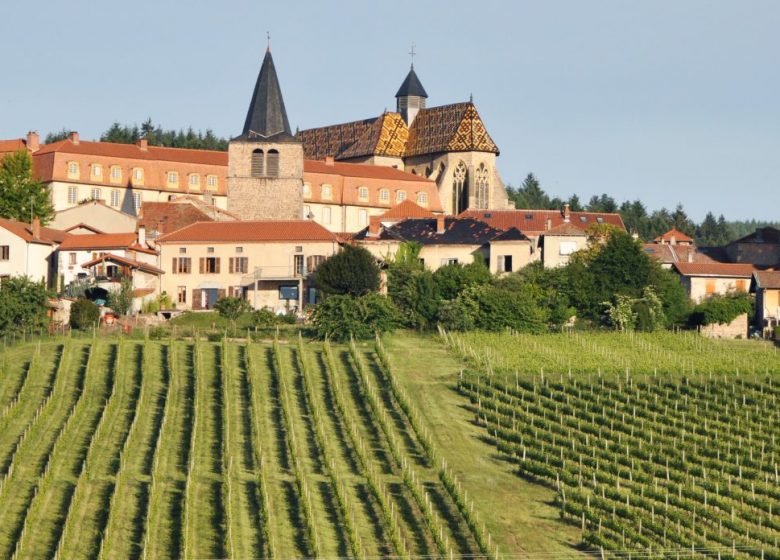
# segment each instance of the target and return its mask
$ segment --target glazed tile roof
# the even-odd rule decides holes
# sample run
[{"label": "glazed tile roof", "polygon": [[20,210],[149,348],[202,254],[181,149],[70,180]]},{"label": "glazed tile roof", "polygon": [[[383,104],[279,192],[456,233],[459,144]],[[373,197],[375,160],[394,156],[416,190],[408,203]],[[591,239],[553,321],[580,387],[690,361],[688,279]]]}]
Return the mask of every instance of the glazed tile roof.
[{"label": "glazed tile roof", "polygon": [[337,242],[337,237],[322,226],[312,221],[302,220],[276,221],[267,220],[263,221],[213,222],[198,222],[158,238],[157,243],[162,244],[166,243],[207,242],[291,242],[318,241]]},{"label": "glazed tile roof", "polygon": [[61,242],[68,237],[67,232],[51,228],[43,227],[40,228],[40,238],[34,238],[31,224],[3,218],[0,218],[0,226],[20,238],[27,242],[32,243],[53,245]]},{"label": "glazed tile roof", "polygon": [[[508,241],[505,235],[509,233],[494,228],[487,224],[478,220],[469,218],[449,217],[444,219],[444,233],[437,233],[437,218],[411,218],[382,229],[377,237],[368,237],[368,227],[353,235],[353,239],[366,242],[391,240],[400,241],[413,241],[426,245],[484,245],[494,240],[503,241]],[[519,240],[528,239],[518,232],[511,234]]]},{"label": "glazed tile roof", "polygon": [[395,157],[407,157],[425,154],[472,151],[499,153],[498,148],[488,133],[473,103],[465,102],[421,109],[409,129],[399,113],[387,112],[379,117],[299,131],[296,137],[303,142],[305,157],[312,159],[333,157],[340,160],[377,155]]},{"label": "glazed tile roof", "polygon": [[746,278],[750,278],[756,270],[753,264],[733,263],[699,263],[677,262],[673,266],[683,276],[729,277]]},{"label": "glazed tile roof", "polygon": [[[507,230],[513,227],[530,236],[537,236],[545,234],[548,230],[547,225],[549,219],[550,229],[564,224],[563,212],[555,210],[532,210],[518,209],[516,210],[468,210],[462,213],[461,216],[475,218],[486,222],[498,229]],[[625,231],[625,226],[620,215],[615,213],[577,212],[570,212],[570,224],[584,231],[589,226],[596,223],[610,224]]]}]

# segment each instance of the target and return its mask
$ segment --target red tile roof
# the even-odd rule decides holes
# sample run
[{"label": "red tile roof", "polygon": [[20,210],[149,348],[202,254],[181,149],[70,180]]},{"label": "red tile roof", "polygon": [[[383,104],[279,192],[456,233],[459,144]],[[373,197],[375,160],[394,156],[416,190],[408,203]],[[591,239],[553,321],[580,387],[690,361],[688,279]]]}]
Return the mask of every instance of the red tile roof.
[{"label": "red tile roof", "polygon": [[743,278],[750,278],[756,270],[753,264],[733,263],[696,263],[678,262],[673,265],[681,275],[686,276],[736,277]]},{"label": "red tile roof", "polygon": [[60,250],[82,250],[105,249],[129,249],[135,244],[137,237],[135,232],[128,233],[88,234],[70,235],[64,240],[60,246]]},{"label": "red tile roof", "polygon": [[[496,228],[506,230],[514,227],[527,235],[543,235],[547,230],[547,220],[550,220],[550,227],[554,228],[564,223],[564,218],[561,211],[553,210],[538,210],[518,209],[516,210],[468,210],[462,213],[461,217],[469,217],[484,221]],[[570,223],[574,226],[583,230],[592,224],[601,223],[612,225],[625,231],[625,226],[620,215],[615,213],[581,212],[571,212]]]},{"label": "red tile roof", "polygon": [[321,160],[304,160],[304,173],[335,174],[347,177],[373,178],[386,180],[407,181],[430,181],[421,176],[406,172],[392,167],[376,165],[339,162],[327,163]]},{"label": "red tile roof", "polygon": [[213,219],[200,209],[191,204],[166,202],[148,202],[143,204],[141,210],[142,214],[139,220],[139,226],[145,226],[149,235],[162,235],[173,232],[194,223],[213,221]]},{"label": "red tile roof", "polygon": [[40,238],[34,238],[31,224],[3,218],[0,218],[0,226],[20,238],[29,243],[47,244],[51,245],[62,242],[68,235],[66,232],[52,228],[40,227]]},{"label": "red tile roof", "polygon": [[70,138],[53,143],[44,145],[34,154],[37,156],[55,152],[84,155],[101,156],[119,159],[128,159],[162,161],[211,165],[227,166],[228,158],[227,152],[208,150],[203,150],[149,146],[145,150],[136,144],[125,144],[106,142],[98,142],[81,140],[75,144]]},{"label": "red tile roof", "polygon": [[305,220],[273,221],[214,222],[199,222],[158,238],[157,243],[214,242],[287,242],[322,241],[337,242],[337,236],[315,222]]},{"label": "red tile roof", "polygon": [[586,235],[585,230],[582,228],[576,226],[570,222],[565,222],[558,225],[545,232],[545,235],[556,236],[577,236],[581,237]]},{"label": "red tile roof", "polygon": [[381,220],[397,219],[398,220],[408,218],[429,218],[434,217],[434,214],[430,211],[416,204],[410,200],[405,200],[390,209],[381,216]]},{"label": "red tile roof", "polygon": [[780,289],[780,271],[756,271],[753,275],[755,285],[760,289]]},{"label": "red tile roof", "polygon": [[643,246],[646,254],[665,264],[672,264],[676,262],[708,263],[729,262],[726,254],[722,247],[698,247],[691,245],[673,245],[666,243],[645,243]]},{"label": "red tile roof", "polygon": [[132,259],[127,258],[112,254],[106,254],[82,264],[82,268],[89,268],[106,261],[110,261],[122,265],[155,274],[164,274],[163,270],[153,265]]},{"label": "red tile roof", "polygon": [[691,237],[673,227],[672,229],[657,237],[653,240],[657,243],[666,242],[688,242],[692,243],[694,241]]},{"label": "red tile roof", "polygon": [[3,153],[14,152],[22,150],[27,150],[26,143],[24,139],[12,139],[10,140],[0,140],[0,154]]}]

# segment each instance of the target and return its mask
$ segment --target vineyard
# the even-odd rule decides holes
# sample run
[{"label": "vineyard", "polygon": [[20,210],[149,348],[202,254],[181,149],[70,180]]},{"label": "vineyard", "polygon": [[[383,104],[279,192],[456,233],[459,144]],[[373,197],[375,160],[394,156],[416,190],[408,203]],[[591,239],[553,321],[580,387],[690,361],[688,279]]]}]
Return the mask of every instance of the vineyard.
[{"label": "vineyard", "polygon": [[621,557],[722,558],[780,558],[780,362],[775,347],[750,341],[711,341],[692,334],[626,334],[525,336],[511,333],[496,334],[478,333],[457,334],[440,333],[445,343],[471,365],[459,375],[458,390],[466,396],[475,422],[483,427],[485,435],[523,478],[541,482],[557,490],[556,504],[563,518],[581,529],[583,543],[589,548],[620,552]]},{"label": "vineyard", "polygon": [[335,346],[294,340],[268,343],[56,339],[17,346],[2,353],[0,396],[0,558],[255,558],[401,556],[497,556],[498,550],[471,497],[440,454],[411,399],[396,378],[381,339],[372,344]]}]

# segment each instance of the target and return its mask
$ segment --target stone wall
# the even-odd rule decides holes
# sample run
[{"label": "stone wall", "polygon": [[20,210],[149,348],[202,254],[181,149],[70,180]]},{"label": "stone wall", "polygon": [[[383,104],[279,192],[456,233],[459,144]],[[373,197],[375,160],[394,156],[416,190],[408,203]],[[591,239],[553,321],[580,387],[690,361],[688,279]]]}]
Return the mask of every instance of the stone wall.
[{"label": "stone wall", "polygon": [[700,333],[704,336],[711,338],[739,338],[737,337],[747,338],[748,334],[748,318],[747,314],[742,314],[728,324],[717,324],[704,326],[700,327]]}]

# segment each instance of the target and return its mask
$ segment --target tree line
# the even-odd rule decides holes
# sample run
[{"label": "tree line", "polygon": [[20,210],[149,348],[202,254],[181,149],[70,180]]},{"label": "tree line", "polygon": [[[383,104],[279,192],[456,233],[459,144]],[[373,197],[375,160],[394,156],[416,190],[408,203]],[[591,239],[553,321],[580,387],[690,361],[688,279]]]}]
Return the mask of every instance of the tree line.
[{"label": "tree line", "polygon": [[552,197],[545,192],[538,179],[533,173],[529,173],[520,187],[506,186],[510,201],[514,202],[516,208],[558,210],[568,203],[572,211],[588,211],[620,214],[628,230],[637,233],[641,239],[649,241],[669,230],[675,228],[695,239],[698,246],[721,246],[755,231],[758,228],[767,226],[780,227],[780,222],[767,222],[754,220],[740,221],[727,221],[722,214],[716,218],[712,212],[708,212],[702,222],[697,223],[689,217],[680,203],[671,211],[665,208],[650,211],[640,199],[618,203],[615,198],[606,194],[594,195],[584,204],[576,193],[567,199]]}]

